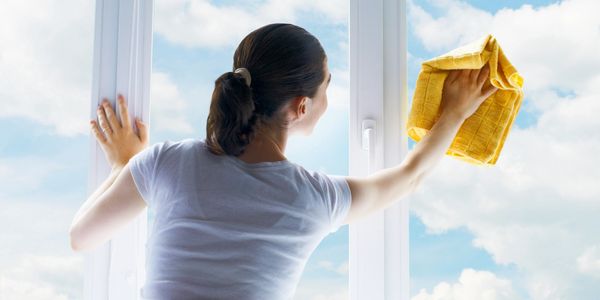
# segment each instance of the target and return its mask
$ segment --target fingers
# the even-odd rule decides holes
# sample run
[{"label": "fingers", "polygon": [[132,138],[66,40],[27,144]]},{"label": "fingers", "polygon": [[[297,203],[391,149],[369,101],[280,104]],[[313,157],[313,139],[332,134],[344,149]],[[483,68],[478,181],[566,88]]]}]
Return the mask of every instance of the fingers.
[{"label": "fingers", "polygon": [[110,102],[106,99],[103,101],[102,106],[103,107],[110,126],[113,131],[120,129],[122,127],[118,120]]},{"label": "fingers", "polygon": [[489,66],[487,63],[481,70],[477,78],[477,82],[479,86],[482,86],[483,84],[487,79],[489,75]]},{"label": "fingers", "polygon": [[[128,130],[132,129],[127,105],[124,97],[122,94],[118,94],[117,101],[121,123],[117,118],[116,114],[108,100],[105,97],[97,110],[97,113],[99,121],[99,128],[97,123],[95,123],[98,131],[99,131],[101,135],[103,130],[105,137],[105,141],[110,141],[113,134],[122,129]],[[146,142],[148,139],[148,130],[146,125],[137,118],[134,120],[138,126],[140,140]]]},{"label": "fingers", "polygon": [[99,121],[100,126],[106,135],[108,136],[112,135],[113,131],[108,122],[107,117],[105,114],[105,110],[103,108],[101,104],[97,109],[97,114]]},{"label": "fingers", "polygon": [[469,79],[470,77],[471,70],[469,69],[462,69],[461,72],[460,76],[463,78]]},{"label": "fingers", "polygon": [[122,127],[128,130],[131,129],[131,125],[128,110],[127,104],[126,104],[124,96],[120,93],[118,96],[119,114],[121,119],[122,125]]},{"label": "fingers", "polygon": [[106,137],[104,135],[100,130],[96,121],[91,119],[90,124],[92,132],[97,139],[101,144],[105,144],[107,141]]},{"label": "fingers", "polygon": [[460,73],[460,70],[450,70],[448,75],[446,79],[446,82],[451,83],[457,78]]},{"label": "fingers", "polygon": [[489,97],[499,89],[490,83],[489,83],[482,89],[482,93],[485,100],[486,99]]},{"label": "fingers", "polygon": [[146,143],[148,140],[148,130],[147,126],[138,118],[135,118],[136,124],[138,128],[138,134],[140,138],[141,142]]},{"label": "fingers", "polygon": [[476,82],[479,75],[481,69],[468,69],[470,70],[469,74],[469,78],[471,82]]}]

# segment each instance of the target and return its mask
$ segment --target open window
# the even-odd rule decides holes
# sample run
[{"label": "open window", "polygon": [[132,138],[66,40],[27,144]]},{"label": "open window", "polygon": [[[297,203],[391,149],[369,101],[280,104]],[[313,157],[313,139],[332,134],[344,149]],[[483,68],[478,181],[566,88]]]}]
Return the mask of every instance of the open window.
[{"label": "open window", "polygon": [[[335,7],[314,0],[297,7],[292,3],[275,10],[277,2],[267,1],[253,5],[252,10],[232,4],[220,4],[192,1],[177,3],[168,0],[140,1],[97,0],[94,54],[94,77],[92,91],[92,113],[102,95],[114,100],[117,93],[123,93],[128,101],[130,112],[150,125],[150,143],[187,137],[202,137],[214,82],[218,76],[231,69],[231,60],[237,44],[250,31],[268,23],[283,22],[298,24],[317,36],[321,41],[328,55],[332,81],[328,94],[330,106],[311,137],[293,137],[289,142],[288,158],[310,169],[319,169],[330,174],[364,176],[379,169],[400,164],[407,151],[407,138],[402,130],[406,117],[406,61],[404,1],[384,0],[340,0]],[[313,271],[319,268],[337,273],[334,283],[344,288],[351,299],[408,299],[408,206],[400,203],[359,223],[344,227],[324,240],[308,262],[297,291],[297,297],[310,295],[310,289],[319,288],[311,276],[319,277]],[[145,277],[145,246],[153,216],[144,212],[117,236],[96,251],[86,256],[85,299],[137,299]],[[109,172],[100,149],[92,140],[90,188],[94,189]],[[233,15],[249,24],[236,27],[226,21]],[[201,31],[212,26],[228,28],[218,34]],[[305,144],[320,144],[320,149],[308,149]]]}]

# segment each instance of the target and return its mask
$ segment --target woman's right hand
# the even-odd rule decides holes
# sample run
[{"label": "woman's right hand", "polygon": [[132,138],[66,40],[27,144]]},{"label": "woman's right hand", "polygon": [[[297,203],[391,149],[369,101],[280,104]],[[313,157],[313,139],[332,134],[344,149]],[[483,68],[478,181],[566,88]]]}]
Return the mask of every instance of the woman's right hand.
[{"label": "woman's right hand", "polygon": [[492,85],[489,80],[489,66],[487,63],[482,69],[475,69],[451,70],[444,83],[440,108],[442,114],[452,114],[464,120],[472,115],[484,101],[486,99],[495,92],[498,88]]}]

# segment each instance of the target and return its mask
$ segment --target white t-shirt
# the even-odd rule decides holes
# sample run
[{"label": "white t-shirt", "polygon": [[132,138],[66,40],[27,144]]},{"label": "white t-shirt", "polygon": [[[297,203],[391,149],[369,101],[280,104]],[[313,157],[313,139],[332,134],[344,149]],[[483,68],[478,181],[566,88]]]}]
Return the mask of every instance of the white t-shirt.
[{"label": "white t-shirt", "polygon": [[206,147],[205,140],[188,138],[177,142],[169,141],[153,144],[130,159],[130,169],[136,185],[144,200],[156,216],[147,245],[146,281],[141,293],[142,299],[292,299],[306,262],[323,238],[340,227],[350,208],[351,193],[344,176],[328,175],[320,171],[307,171],[303,167],[288,160],[272,162],[247,163],[234,156],[212,154]]}]

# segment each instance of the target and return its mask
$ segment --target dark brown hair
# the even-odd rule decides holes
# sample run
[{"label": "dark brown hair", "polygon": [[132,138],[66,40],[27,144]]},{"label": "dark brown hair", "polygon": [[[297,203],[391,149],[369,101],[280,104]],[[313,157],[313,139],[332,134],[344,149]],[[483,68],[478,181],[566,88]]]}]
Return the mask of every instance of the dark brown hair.
[{"label": "dark brown hair", "polygon": [[[275,23],[264,26],[253,31],[242,40],[235,51],[233,59],[233,70],[223,74],[216,79],[207,122],[206,143],[211,153],[240,156],[255,135],[255,127],[270,124],[280,125],[279,110],[288,102],[299,96],[314,97],[320,85],[325,78],[324,66],[326,55],[318,39],[299,26],[285,23]],[[242,74],[232,72],[241,67],[248,69],[251,76],[251,85],[247,86]]]}]

